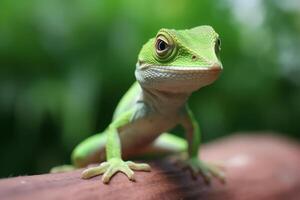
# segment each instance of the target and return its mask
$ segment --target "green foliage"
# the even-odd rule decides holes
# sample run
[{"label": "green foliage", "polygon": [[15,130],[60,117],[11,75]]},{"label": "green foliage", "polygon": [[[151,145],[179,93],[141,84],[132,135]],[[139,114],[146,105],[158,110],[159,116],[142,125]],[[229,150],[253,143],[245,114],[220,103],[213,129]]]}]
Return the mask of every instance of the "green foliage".
[{"label": "green foliage", "polygon": [[259,1],[225,0],[208,1],[186,0],[158,0],[150,1],[130,0],[126,1],[88,0],[65,1],[61,0],[32,0],[22,1],[0,0],[0,105],[1,135],[0,146],[1,167],[0,176],[4,177],[21,174],[45,172],[55,165],[66,163],[73,147],[84,138],[103,129],[110,120],[115,105],[134,80],[134,71],[137,54],[142,45],[162,27],[181,29],[207,24],[212,25],[220,35],[222,40],[222,50],[221,55],[224,67],[224,72],[219,80],[213,85],[193,95],[190,104],[202,126],[205,141],[237,131],[250,130],[271,130],[286,133],[295,138],[299,138],[300,125],[298,122],[300,118],[300,54],[300,7],[297,0],[282,1],[278,0]]}]

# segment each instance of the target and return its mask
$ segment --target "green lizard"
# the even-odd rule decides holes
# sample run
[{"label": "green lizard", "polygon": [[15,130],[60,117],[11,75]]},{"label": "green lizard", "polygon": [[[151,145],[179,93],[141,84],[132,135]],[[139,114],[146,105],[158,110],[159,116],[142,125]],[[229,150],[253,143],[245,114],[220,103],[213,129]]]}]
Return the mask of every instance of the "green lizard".
[{"label": "green lizard", "polygon": [[[87,179],[102,174],[102,181],[107,184],[113,175],[120,171],[124,173],[130,180],[134,180],[134,170],[151,171],[148,164],[126,161],[122,159],[139,155],[154,154],[162,154],[170,152],[188,152],[188,158],[184,161],[194,173],[200,173],[208,182],[212,175],[222,180],[224,179],[223,173],[215,166],[199,160],[200,130],[192,112],[187,105],[187,101],[191,93],[215,81],[222,70],[222,65],[219,59],[220,47],[220,40],[218,35],[211,26],[200,26],[186,30],[160,29],[155,38],[150,39],[141,49],[136,66],[135,75],[137,80],[122,98],[115,110],[112,121],[103,132],[90,137],[77,146],[73,152],[72,159],[75,167],[84,167],[91,163],[102,162],[99,166],[87,168],[82,173],[82,178]],[[166,132],[179,124],[185,129],[187,141],[176,136]]]}]

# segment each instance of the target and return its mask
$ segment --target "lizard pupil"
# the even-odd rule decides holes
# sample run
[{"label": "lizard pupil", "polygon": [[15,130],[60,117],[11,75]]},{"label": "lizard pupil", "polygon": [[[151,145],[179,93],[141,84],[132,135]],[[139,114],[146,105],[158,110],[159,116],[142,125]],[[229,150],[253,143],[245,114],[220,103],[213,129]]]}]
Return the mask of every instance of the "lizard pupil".
[{"label": "lizard pupil", "polygon": [[166,50],[167,46],[166,42],[162,41],[164,40],[159,40],[158,43],[157,47],[159,51],[162,51]]}]

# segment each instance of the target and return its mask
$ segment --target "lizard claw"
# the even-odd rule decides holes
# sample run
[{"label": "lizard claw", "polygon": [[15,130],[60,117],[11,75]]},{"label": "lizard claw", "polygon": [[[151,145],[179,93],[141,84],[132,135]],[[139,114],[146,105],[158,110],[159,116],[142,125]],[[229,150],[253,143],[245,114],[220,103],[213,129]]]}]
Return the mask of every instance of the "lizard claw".
[{"label": "lizard claw", "polygon": [[212,177],[216,177],[220,182],[225,183],[225,177],[224,170],[219,166],[214,164],[208,163],[201,161],[197,158],[192,158],[185,161],[184,162],[183,168],[185,169],[189,169],[191,172],[193,177],[196,178],[198,174],[201,174],[207,184],[210,184]]}]

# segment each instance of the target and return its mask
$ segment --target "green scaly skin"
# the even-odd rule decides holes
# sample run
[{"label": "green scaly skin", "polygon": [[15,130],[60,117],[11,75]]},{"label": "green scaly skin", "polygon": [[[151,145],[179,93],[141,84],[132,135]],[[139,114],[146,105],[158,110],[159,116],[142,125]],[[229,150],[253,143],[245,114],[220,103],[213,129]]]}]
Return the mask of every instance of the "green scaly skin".
[{"label": "green scaly skin", "polygon": [[[82,178],[87,179],[97,175],[103,174],[102,181],[107,184],[113,175],[119,171],[124,173],[130,180],[134,180],[134,170],[151,171],[148,164],[126,161],[122,159],[140,155],[163,155],[176,152],[188,152],[188,158],[183,161],[192,171],[194,175],[200,173],[208,183],[212,175],[224,181],[223,173],[215,166],[201,161],[198,154],[201,140],[200,130],[198,124],[186,103],[191,93],[214,82],[222,70],[222,65],[219,59],[220,45],[219,35],[209,26],[200,26],[191,29],[185,30],[162,29],[157,33],[156,37],[151,39],[144,45],[139,54],[135,74],[137,80],[120,101],[116,109],[111,123],[104,132],[90,137],[77,146],[72,155],[74,167],[84,167],[91,163],[102,162],[99,166],[88,168],[82,172]],[[178,124],[182,125],[185,130],[187,141],[166,132]],[[60,171],[61,168],[56,168],[52,171]]]}]

